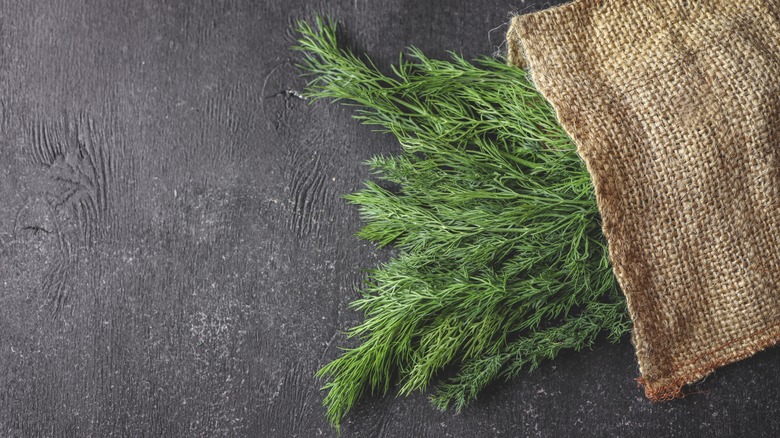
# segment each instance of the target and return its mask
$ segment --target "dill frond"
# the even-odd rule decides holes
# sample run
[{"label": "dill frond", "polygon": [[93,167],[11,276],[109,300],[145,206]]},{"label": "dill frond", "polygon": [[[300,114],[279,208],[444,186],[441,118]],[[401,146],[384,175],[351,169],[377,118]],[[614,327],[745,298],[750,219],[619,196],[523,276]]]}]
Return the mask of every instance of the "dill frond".
[{"label": "dill frond", "polygon": [[454,52],[448,61],[430,59],[412,47],[393,69],[393,77],[381,73],[372,63],[339,47],[334,23],[318,18],[313,25],[302,21],[297,24],[303,71],[311,77],[306,94],[312,100],[327,99],[356,106],[355,119],[396,136],[404,148],[401,156],[377,156],[367,163],[379,178],[400,187],[393,192],[369,181],[363,190],[345,197],[360,208],[365,225],[358,235],[381,246],[394,244],[401,255],[370,272],[361,297],[351,305],[365,314],[365,321],[347,332],[361,343],[323,367],[316,375],[327,380],[325,403],[330,422],[335,426],[364,394],[383,395],[396,385],[401,395],[427,389],[445,367],[457,369],[454,376],[439,382],[430,399],[436,407],[461,409],[494,379],[514,377],[521,369],[533,369],[562,350],[588,348],[601,333],[615,342],[631,329],[626,307],[611,270],[590,177],[570,138],[557,122],[554,111],[534,87],[527,73],[498,59],[482,58],[470,63]]}]

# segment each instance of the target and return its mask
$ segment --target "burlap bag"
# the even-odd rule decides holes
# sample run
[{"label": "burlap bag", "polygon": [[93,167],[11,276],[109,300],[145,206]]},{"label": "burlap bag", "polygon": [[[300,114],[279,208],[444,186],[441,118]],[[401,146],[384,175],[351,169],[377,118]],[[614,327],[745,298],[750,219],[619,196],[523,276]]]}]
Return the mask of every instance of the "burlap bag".
[{"label": "burlap bag", "polygon": [[510,61],[529,66],[536,85],[554,107],[562,125],[572,137],[591,174],[616,276],[626,296],[634,324],[633,340],[647,396],[653,400],[677,397],[683,385],[700,379],[718,367],[746,357],[780,340],[780,0],[579,0],[564,6],[514,18],[508,35]]}]

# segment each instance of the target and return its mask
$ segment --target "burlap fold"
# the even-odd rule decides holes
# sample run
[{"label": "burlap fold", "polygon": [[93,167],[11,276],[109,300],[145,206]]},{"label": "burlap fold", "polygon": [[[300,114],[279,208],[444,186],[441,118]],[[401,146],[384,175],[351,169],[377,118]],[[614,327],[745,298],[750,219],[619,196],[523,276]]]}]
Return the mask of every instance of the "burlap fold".
[{"label": "burlap fold", "polygon": [[678,396],[683,385],[700,379],[720,366],[742,359],[780,341],[780,0],[579,0],[564,6],[513,18],[508,36],[510,61],[528,64],[537,87],[553,105],[561,123],[573,139],[592,176],[614,272],[626,296],[634,324],[633,340],[647,396],[654,400]]}]

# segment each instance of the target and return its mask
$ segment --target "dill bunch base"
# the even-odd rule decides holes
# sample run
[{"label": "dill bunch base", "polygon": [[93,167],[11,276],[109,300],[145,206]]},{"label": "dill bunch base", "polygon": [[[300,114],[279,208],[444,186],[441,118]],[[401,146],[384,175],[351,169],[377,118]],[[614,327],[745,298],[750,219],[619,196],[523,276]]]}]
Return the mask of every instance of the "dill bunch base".
[{"label": "dill bunch base", "polygon": [[[601,333],[615,342],[631,329],[625,303],[611,271],[590,177],[570,138],[559,125],[552,109],[534,87],[525,72],[496,59],[484,58],[471,62],[452,52],[450,60],[433,60],[412,47],[393,68],[393,77],[381,73],[371,62],[338,47],[335,24],[318,18],[314,24],[297,23],[303,72],[311,76],[306,95],[313,99],[327,99],[356,106],[355,119],[396,136],[404,150],[400,156],[378,156],[367,162],[379,180],[366,182],[365,189],[345,197],[359,208],[365,225],[357,235],[380,246],[396,245],[400,255],[370,272],[360,297],[350,305],[366,314],[364,322],[346,332],[360,343],[323,367],[316,376],[326,379],[324,404],[330,421],[335,427],[363,395],[384,395],[395,385],[403,395],[435,385],[430,397],[434,406],[459,410],[476,398],[480,390],[496,379],[514,377],[523,369],[535,369],[544,359],[552,359],[562,350],[588,348]],[[453,377],[437,380],[443,369],[455,369]]]}]

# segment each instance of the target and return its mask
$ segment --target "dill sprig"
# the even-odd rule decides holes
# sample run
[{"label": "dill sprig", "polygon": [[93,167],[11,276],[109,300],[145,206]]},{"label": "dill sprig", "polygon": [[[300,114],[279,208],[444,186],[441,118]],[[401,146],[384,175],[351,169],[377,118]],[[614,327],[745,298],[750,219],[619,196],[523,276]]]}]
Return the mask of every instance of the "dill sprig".
[{"label": "dill sprig", "polygon": [[[381,246],[393,244],[399,249],[398,257],[370,272],[360,298],[350,305],[366,314],[364,322],[347,332],[361,343],[323,367],[316,376],[327,379],[325,403],[330,422],[336,426],[363,394],[384,395],[397,383],[401,395],[428,388],[430,382],[439,382],[431,397],[434,406],[459,410],[476,397],[479,391],[497,378],[512,378],[522,369],[535,369],[542,360],[554,358],[562,349],[580,349],[591,345],[600,333],[617,342],[630,329],[630,319],[610,267],[590,177],[573,144],[556,119],[554,111],[534,87],[526,72],[497,59],[483,58],[470,62],[452,52],[450,61],[434,60],[412,47],[392,69],[393,76],[384,75],[369,61],[339,47],[334,23],[317,18],[313,26],[306,22],[297,23],[303,71],[312,77],[305,95],[315,100],[325,98],[357,106],[355,119],[396,136],[404,149],[400,156],[377,156],[367,163],[384,184],[368,181],[364,189],[345,198],[359,207],[365,224],[357,235]],[[444,369],[455,371],[450,378],[437,379]]]}]

